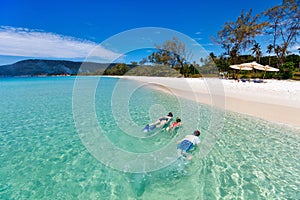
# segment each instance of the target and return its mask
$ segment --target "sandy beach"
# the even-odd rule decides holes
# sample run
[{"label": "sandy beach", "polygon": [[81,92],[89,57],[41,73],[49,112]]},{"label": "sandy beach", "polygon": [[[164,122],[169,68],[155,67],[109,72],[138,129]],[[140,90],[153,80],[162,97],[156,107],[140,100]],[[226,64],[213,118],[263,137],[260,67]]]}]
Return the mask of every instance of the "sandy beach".
[{"label": "sandy beach", "polygon": [[234,80],[229,80],[213,78],[203,78],[199,79],[183,78],[157,77],[125,76],[122,78],[127,78],[133,80],[140,81],[156,89],[165,91],[181,97],[197,101],[211,106],[260,118],[273,122],[289,125],[296,127],[300,127],[300,119],[299,115],[300,111],[300,82],[288,80],[266,80],[265,83],[243,82],[238,82]]}]

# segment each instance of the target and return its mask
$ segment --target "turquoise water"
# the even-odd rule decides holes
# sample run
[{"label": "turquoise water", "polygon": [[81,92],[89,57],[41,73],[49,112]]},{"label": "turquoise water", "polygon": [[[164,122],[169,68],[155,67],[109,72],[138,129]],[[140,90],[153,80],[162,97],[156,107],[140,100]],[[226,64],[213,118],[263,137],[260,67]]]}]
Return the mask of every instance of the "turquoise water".
[{"label": "turquoise water", "polygon": [[[184,134],[190,133],[195,127],[199,127],[202,132],[201,138],[204,143],[211,133],[208,131],[212,113],[219,115],[223,118],[224,126],[213,148],[205,157],[201,157],[201,152],[206,151],[200,147],[193,152],[194,158],[189,162],[179,159],[162,166],[157,170],[132,173],[119,170],[114,166],[101,161],[96,155],[90,152],[76,126],[77,121],[74,117],[74,105],[73,92],[75,77],[47,77],[43,78],[4,78],[0,79],[0,191],[0,199],[159,199],[300,199],[300,131],[296,128],[271,123],[258,119],[235,113],[228,113],[224,114],[220,111],[213,111],[210,107],[199,104],[196,109],[193,103],[186,100],[182,100],[170,95],[152,90],[145,86],[137,88],[131,95],[129,100],[122,98],[113,92],[118,79],[106,78],[101,78],[95,93],[95,111],[98,124],[103,132],[105,138],[99,138],[99,145],[106,138],[118,148],[126,151],[144,154],[154,152],[158,149],[163,149],[167,146],[176,151],[175,141]],[[184,126],[177,133],[155,132],[150,136],[136,130],[170,110],[182,118]],[[130,114],[130,120],[123,112],[123,102],[127,103],[126,111]],[[187,115],[180,106],[186,109],[194,109],[192,115]],[[125,85],[120,87],[128,87],[136,84],[128,80]],[[189,123],[197,113],[197,123]],[[112,111],[112,105],[118,109]],[[106,148],[105,154],[110,155]],[[94,79],[89,77],[81,79]],[[126,89],[121,88],[126,94]],[[173,151],[168,152],[172,155]]]}]

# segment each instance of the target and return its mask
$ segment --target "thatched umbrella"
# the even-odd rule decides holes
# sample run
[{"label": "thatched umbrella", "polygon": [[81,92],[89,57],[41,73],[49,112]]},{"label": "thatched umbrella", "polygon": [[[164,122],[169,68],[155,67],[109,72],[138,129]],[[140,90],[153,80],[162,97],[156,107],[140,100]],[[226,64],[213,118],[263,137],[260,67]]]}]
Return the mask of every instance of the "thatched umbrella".
[{"label": "thatched umbrella", "polygon": [[230,68],[239,70],[240,74],[241,72],[241,70],[248,70],[248,71],[252,70],[252,67],[245,66],[240,64],[241,65],[231,65],[229,66]]},{"label": "thatched umbrella", "polygon": [[267,71],[277,72],[280,70],[277,68],[271,67],[268,65],[264,66],[262,65],[260,66],[254,66],[255,69],[262,70],[264,71],[263,80],[265,76],[265,75]]}]

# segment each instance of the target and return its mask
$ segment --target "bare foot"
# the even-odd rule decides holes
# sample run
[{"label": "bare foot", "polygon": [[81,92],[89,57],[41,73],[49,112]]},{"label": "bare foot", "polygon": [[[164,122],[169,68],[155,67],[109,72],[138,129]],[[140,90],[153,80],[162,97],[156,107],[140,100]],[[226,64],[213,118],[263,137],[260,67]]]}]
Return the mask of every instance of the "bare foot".
[{"label": "bare foot", "polygon": [[186,157],[187,162],[188,161],[192,159],[193,157],[194,156],[190,155]]}]

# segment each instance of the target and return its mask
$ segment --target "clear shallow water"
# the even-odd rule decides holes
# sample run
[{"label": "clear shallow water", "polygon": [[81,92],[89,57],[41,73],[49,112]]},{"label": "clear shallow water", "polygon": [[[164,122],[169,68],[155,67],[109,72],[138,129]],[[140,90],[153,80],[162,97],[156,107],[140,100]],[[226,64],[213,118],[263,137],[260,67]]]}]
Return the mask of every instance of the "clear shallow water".
[{"label": "clear shallow water", "polygon": [[[270,123],[257,119],[234,113],[226,113],[223,130],[212,151],[205,158],[199,158],[197,152],[201,151],[201,147],[194,152],[194,159],[190,162],[179,160],[157,171],[145,173],[126,173],[107,167],[90,154],[81,141],[75,128],[72,110],[72,95],[75,77],[51,77],[47,78],[22,78],[0,79],[0,183],[0,199],[45,199],[158,199],[296,199],[300,199],[300,133],[298,129]],[[97,89],[95,107],[99,124],[107,134],[110,141],[120,148],[135,152],[150,152],[167,144],[178,135],[161,133],[147,138],[138,139],[139,143],[133,142],[134,136],[123,133],[116,122],[110,108],[111,103],[110,98],[117,79],[102,78]],[[157,92],[142,87],[133,93],[128,105],[129,114],[139,127],[157,118],[157,113],[161,114],[171,110],[175,113],[182,113],[178,107],[178,100],[170,95]],[[202,132],[201,139],[205,141],[209,124],[210,108],[203,105],[199,105],[200,116],[198,120]],[[194,115],[183,117],[185,125],[178,134],[188,131],[193,128],[188,122]]]}]

